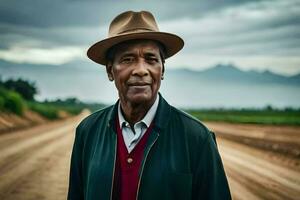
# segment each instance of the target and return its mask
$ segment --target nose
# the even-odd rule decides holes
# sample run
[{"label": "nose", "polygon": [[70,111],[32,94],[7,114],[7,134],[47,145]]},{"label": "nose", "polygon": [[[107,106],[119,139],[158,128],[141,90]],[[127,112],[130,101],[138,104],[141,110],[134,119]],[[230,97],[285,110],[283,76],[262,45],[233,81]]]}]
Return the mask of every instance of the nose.
[{"label": "nose", "polygon": [[147,76],[149,73],[147,67],[147,65],[143,59],[139,59],[139,60],[136,64],[132,72],[132,75],[141,76],[139,77]]}]

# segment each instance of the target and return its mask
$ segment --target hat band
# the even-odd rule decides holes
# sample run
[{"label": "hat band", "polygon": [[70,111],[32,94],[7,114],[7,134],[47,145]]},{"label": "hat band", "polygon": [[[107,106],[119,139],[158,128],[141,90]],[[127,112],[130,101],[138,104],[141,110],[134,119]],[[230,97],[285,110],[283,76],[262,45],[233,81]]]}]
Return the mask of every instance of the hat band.
[{"label": "hat band", "polygon": [[118,34],[122,34],[134,32],[144,32],[145,31],[154,32],[155,30],[144,28],[137,28],[135,29],[131,29],[127,30],[117,33]]}]

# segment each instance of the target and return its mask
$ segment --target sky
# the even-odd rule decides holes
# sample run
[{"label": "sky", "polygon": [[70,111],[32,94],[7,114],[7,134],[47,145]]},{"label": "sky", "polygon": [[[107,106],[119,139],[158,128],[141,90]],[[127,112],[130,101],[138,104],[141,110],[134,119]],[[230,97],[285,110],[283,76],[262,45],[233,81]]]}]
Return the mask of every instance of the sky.
[{"label": "sky", "polygon": [[300,0],[192,0],[188,1],[176,0],[113,0],[109,1],[93,0],[1,0],[0,5],[0,60],[12,63],[20,63],[37,65],[42,64],[53,65],[53,67],[59,67],[64,64],[79,61],[85,63],[93,62],[86,57],[86,52],[89,46],[98,41],[106,38],[109,24],[113,18],[123,11],[130,10],[138,11],[147,10],[153,13],[161,31],[175,33],[184,39],[185,45],[182,51],[167,60],[166,65],[170,68],[187,68],[202,70],[220,64],[233,64],[243,70],[256,70],[260,71],[269,70],[276,73],[287,75],[292,75],[300,72]]}]

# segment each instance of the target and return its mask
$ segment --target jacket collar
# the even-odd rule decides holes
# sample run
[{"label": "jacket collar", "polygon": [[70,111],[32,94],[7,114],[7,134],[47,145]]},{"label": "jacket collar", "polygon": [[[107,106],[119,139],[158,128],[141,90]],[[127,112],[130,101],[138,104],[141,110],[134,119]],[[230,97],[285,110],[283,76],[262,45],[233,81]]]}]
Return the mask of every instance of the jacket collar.
[{"label": "jacket collar", "polygon": [[[160,95],[159,102],[156,114],[154,118],[154,129],[163,130],[167,125],[169,121],[170,117],[171,106],[170,106],[160,93],[158,93],[159,97]],[[118,108],[119,100],[110,108],[108,116],[109,116],[109,124],[116,132],[115,127],[115,122],[116,116],[118,113]]]},{"label": "jacket collar", "polygon": [[154,128],[156,128],[160,130],[163,130],[168,124],[170,117],[171,106],[168,103],[162,96],[159,92],[159,94],[160,98],[158,107],[154,120]]}]

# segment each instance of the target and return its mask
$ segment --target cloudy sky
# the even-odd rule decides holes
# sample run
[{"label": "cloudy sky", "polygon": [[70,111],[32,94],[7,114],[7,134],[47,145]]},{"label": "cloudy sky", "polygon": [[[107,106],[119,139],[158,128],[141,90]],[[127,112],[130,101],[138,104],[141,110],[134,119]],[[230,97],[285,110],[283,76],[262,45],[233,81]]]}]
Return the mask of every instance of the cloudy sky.
[{"label": "cloudy sky", "polygon": [[0,5],[0,59],[12,63],[41,64],[49,64],[56,67],[69,62],[90,62],[86,56],[86,50],[93,43],[106,37],[109,23],[120,12],[128,10],[149,10],[154,14],[161,30],[178,34],[185,40],[185,48],[175,56],[167,60],[167,66],[171,68],[178,68],[182,67],[202,70],[220,63],[226,64],[231,63],[245,70],[254,69],[262,71],[267,69],[277,73],[289,75],[300,73],[300,0],[192,0],[188,1],[176,0],[113,0],[109,1],[93,0],[1,0]]}]

